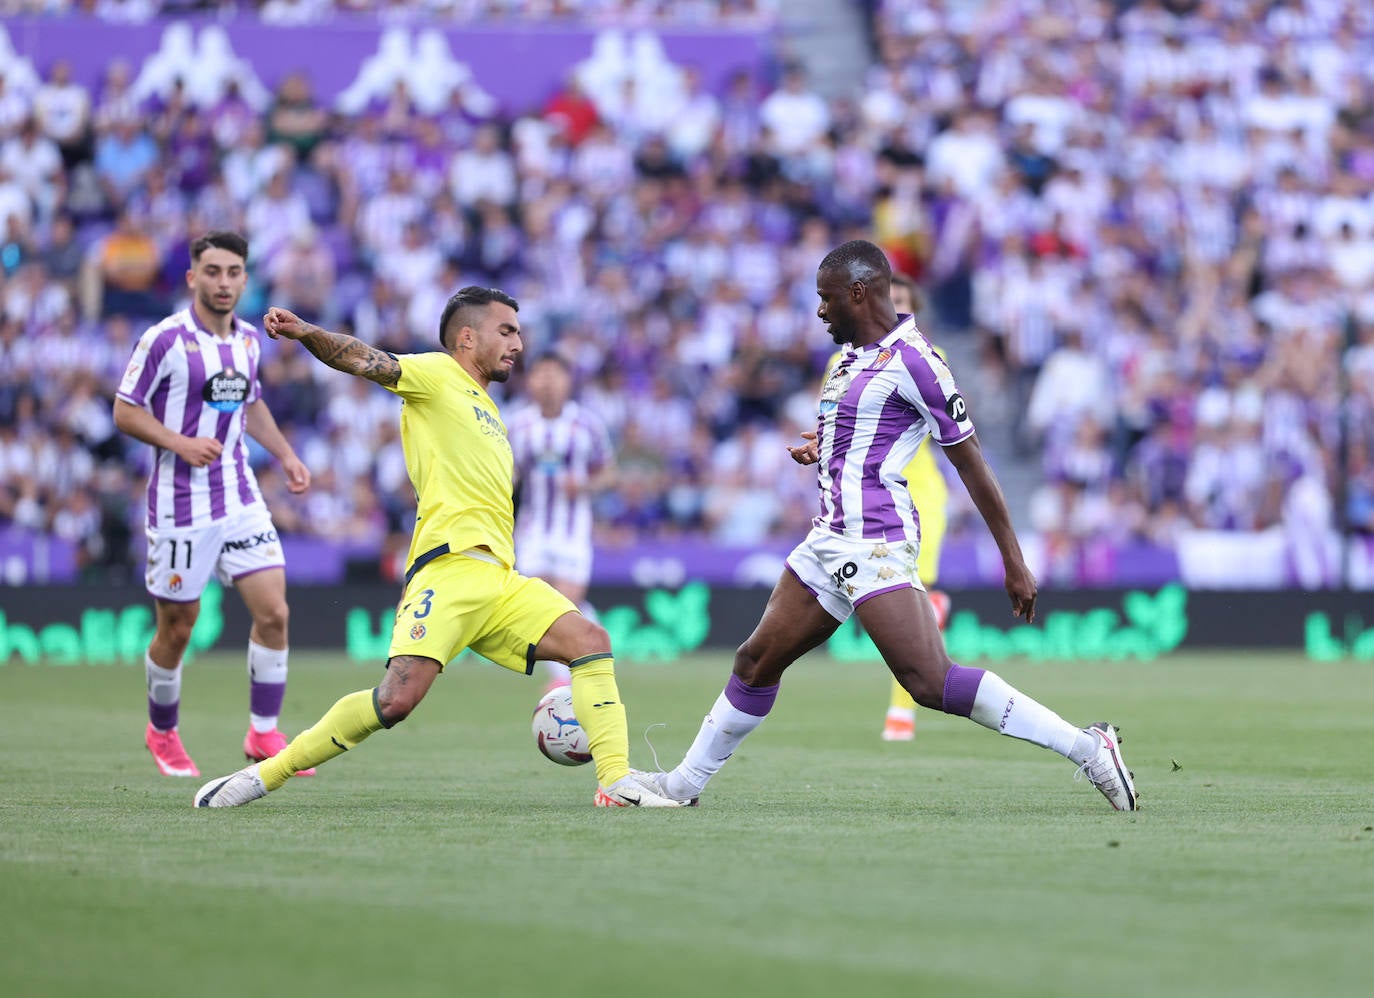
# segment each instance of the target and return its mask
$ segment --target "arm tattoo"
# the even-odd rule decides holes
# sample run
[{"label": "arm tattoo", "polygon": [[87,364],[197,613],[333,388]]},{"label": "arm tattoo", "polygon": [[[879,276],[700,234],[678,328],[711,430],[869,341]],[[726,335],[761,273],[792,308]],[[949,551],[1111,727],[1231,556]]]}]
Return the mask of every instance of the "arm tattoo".
[{"label": "arm tattoo", "polygon": [[399,362],[393,355],[373,347],[352,336],[329,331],[313,325],[308,325],[306,334],[299,340],[314,356],[332,368],[370,380],[383,385],[394,385],[398,383],[401,371]]}]

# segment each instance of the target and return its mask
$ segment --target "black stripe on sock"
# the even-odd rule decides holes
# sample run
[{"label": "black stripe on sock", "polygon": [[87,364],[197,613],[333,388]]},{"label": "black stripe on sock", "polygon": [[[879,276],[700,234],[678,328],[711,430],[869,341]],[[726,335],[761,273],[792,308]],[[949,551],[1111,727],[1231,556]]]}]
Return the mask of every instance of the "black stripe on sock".
[{"label": "black stripe on sock", "polygon": [[378,720],[384,729],[389,729],[393,726],[387,722],[383,716],[379,701],[379,688],[375,688],[372,692],[372,704]]},{"label": "black stripe on sock", "polygon": [[569,662],[569,668],[574,669],[597,661],[614,659],[614,655],[610,652],[596,653],[584,656]]}]

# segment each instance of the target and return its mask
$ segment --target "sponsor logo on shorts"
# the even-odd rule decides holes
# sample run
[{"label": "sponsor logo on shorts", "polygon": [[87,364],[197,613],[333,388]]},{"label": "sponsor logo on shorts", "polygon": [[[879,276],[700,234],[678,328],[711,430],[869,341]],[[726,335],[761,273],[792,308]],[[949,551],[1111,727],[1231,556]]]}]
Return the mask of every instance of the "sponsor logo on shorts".
[{"label": "sponsor logo on shorts", "polygon": [[[858,565],[854,562],[845,562],[843,566],[832,573],[832,578],[836,586],[844,585],[846,580],[853,578],[858,573]],[[849,588],[852,593],[854,587],[850,586]]]},{"label": "sponsor logo on shorts", "polygon": [[177,593],[181,590],[183,583],[182,577],[178,574],[174,573],[168,578],[168,590],[173,593]]},{"label": "sponsor logo on shorts", "polygon": [[425,625],[417,623],[410,630],[410,637],[416,641],[423,639],[427,632]]},{"label": "sponsor logo on shorts", "polygon": [[884,544],[878,544],[873,547],[868,556],[871,559],[889,557],[891,553],[890,549]]},{"label": "sponsor logo on shorts", "polygon": [[[274,528],[267,531],[239,539],[226,541],[221,548],[223,552],[239,551],[251,549],[266,544],[272,544],[278,541],[278,536]],[[265,553],[271,555],[276,554],[276,548],[270,549]]]},{"label": "sponsor logo on shorts", "polygon": [[888,566],[883,566],[877,570],[877,577],[881,580],[886,580],[895,577],[897,574],[896,570]]}]

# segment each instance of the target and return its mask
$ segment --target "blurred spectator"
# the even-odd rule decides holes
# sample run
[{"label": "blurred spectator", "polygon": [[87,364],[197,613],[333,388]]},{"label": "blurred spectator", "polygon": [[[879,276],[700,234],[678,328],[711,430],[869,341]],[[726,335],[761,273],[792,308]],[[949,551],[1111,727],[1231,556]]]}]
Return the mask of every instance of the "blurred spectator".
[{"label": "blurred spectator", "polygon": [[41,133],[36,120],[30,117],[21,122],[18,133],[0,144],[0,170],[26,193],[42,218],[48,218],[55,210],[64,181],[62,157],[57,144]]},{"label": "blurred spectator", "polygon": [[111,314],[149,318],[166,310],[155,294],[162,259],[156,243],[130,211],[119,214],[115,229],[99,243],[93,255],[88,260],[82,276],[83,311],[88,319]]},{"label": "blurred spectator", "polygon": [[[815,261],[850,234],[878,239],[897,266],[931,285],[933,333],[958,353],[957,370],[995,458],[1011,436],[1046,484],[1027,490],[1053,578],[1082,578],[1102,545],[1138,537],[1173,546],[1197,529],[1285,529],[1300,577],[1320,581],[1333,571],[1319,535],[1334,525],[1374,532],[1374,361],[1374,79],[1374,24],[1354,3],[1100,4],[873,2],[874,59],[845,94],[826,100],[789,64],[777,85],[743,70],[713,91],[694,67],[675,65],[646,23],[766,24],[777,3],[683,4],[646,0],[632,5],[636,28],[606,30],[558,91],[537,106],[497,108],[450,47],[444,28],[395,16],[341,94],[317,101],[307,76],[287,74],[271,96],[216,23],[173,21],[158,29],[159,49],[137,69],[115,57],[89,92],[56,60],[41,81],[0,35],[0,518],[71,537],[93,564],[121,562],[118,495],[137,495],[142,467],[125,467],[97,414],[137,331],[122,316],[157,317],[180,296],[185,238],[211,226],[249,230],[258,292],[394,351],[432,349],[436,311],[457,283],[501,283],[519,297],[532,351],[559,350],[584,380],[582,395],[611,428],[626,472],[621,491],[603,498],[599,530],[615,541],[698,531],[744,542],[792,530],[814,502],[777,463],[776,440],[814,419],[815,376],[829,351],[813,320]],[[265,343],[261,377],[285,430],[333,470],[308,506],[280,501],[282,531],[367,536],[390,565],[414,507],[392,427],[286,344]],[[86,476],[105,549],[91,540],[88,504],[9,472],[72,450],[74,439],[105,466]],[[366,4],[271,0],[260,13],[274,24],[307,24]],[[436,9],[466,17],[536,18],[549,6],[520,0],[468,0]],[[96,16],[131,19],[164,9],[152,1],[88,5]],[[567,18],[608,17],[605,4],[558,4]],[[1340,454],[1350,477],[1339,505]]]},{"label": "blurred spectator", "polygon": [[307,321],[319,323],[332,314],[336,267],[333,254],[310,222],[306,221],[293,230],[286,244],[265,266],[265,272],[271,286],[270,296],[272,304],[290,309]]}]

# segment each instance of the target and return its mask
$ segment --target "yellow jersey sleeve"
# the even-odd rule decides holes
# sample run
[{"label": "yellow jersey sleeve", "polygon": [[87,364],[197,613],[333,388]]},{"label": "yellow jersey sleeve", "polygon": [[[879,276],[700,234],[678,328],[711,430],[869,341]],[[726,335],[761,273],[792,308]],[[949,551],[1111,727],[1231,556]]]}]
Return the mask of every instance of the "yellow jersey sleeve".
[{"label": "yellow jersey sleeve", "polygon": [[424,400],[434,395],[449,366],[456,363],[450,355],[437,352],[394,355],[400,365],[401,375],[396,384],[382,386],[403,398],[418,401]]}]

